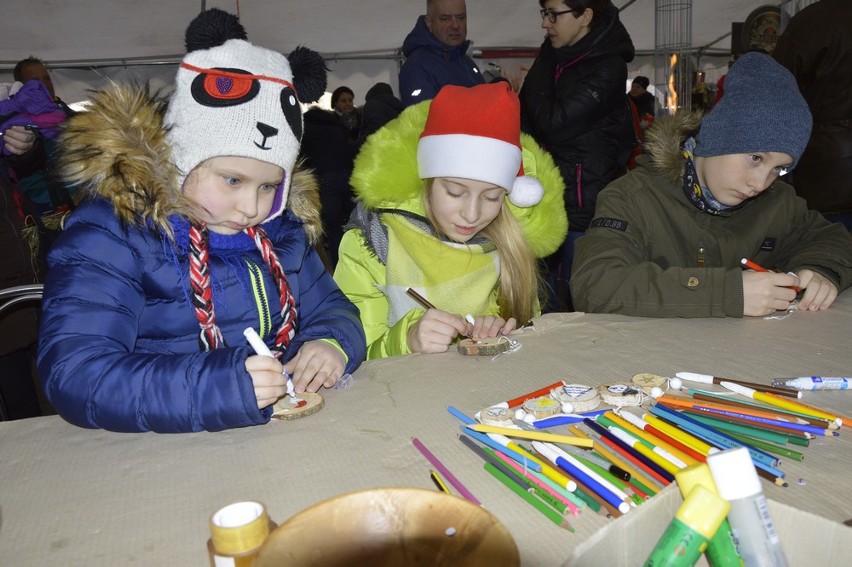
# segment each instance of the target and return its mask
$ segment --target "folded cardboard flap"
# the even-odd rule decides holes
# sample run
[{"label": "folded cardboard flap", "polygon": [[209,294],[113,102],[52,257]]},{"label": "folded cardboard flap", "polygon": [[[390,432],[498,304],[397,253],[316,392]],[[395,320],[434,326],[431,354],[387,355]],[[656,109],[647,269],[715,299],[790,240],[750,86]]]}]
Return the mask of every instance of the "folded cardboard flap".
[{"label": "folded cardboard flap", "polygon": [[[604,565],[611,567],[631,567],[643,565],[682,503],[683,499],[676,485],[672,484],[642,505],[598,531],[577,547],[563,567],[597,567]],[[846,563],[852,555],[852,528],[816,515],[796,509],[768,498],[769,508],[786,556],[790,565],[838,565]],[[702,555],[696,565],[705,567],[709,564]]]}]

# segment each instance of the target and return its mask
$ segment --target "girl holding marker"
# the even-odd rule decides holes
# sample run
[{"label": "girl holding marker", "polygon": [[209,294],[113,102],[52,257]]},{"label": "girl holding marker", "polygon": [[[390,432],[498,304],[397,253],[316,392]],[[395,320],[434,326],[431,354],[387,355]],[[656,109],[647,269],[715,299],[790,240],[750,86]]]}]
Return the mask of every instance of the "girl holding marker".
[{"label": "girl holding marker", "polygon": [[[359,200],[342,241],[334,279],[358,308],[367,334],[368,359],[415,352],[428,353],[445,352],[459,334],[477,339],[505,334],[539,314],[537,259],[555,251],[564,237],[568,225],[562,201],[563,183],[552,158],[529,137],[520,133],[519,100],[506,82],[467,87],[445,86],[433,100],[415,105],[369,138],[357,158],[351,182]],[[405,292],[410,286],[437,308],[425,310]],[[469,313],[475,315],[472,325],[462,317]]]}]

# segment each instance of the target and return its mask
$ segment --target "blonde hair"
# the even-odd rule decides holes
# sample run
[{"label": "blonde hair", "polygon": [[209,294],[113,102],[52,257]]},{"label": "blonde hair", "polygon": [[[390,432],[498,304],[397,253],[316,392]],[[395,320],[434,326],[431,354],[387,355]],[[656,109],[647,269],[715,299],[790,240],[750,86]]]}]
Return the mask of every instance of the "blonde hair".
[{"label": "blonde hair", "polygon": [[[500,262],[498,299],[499,315],[506,320],[513,316],[521,327],[539,313],[539,294],[541,279],[535,255],[525,237],[521,226],[509,209],[505,199],[496,218],[482,230],[481,234],[495,246]],[[426,179],[422,193],[422,200],[427,219],[438,234],[446,236],[440,228],[432,213],[428,197],[431,190],[433,179]]]}]

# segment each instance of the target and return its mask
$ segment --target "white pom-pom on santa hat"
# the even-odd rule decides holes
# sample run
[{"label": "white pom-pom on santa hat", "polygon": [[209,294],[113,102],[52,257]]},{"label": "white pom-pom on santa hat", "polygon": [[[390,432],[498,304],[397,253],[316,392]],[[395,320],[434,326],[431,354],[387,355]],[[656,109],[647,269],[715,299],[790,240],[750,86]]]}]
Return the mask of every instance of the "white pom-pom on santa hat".
[{"label": "white pom-pom on santa hat", "polygon": [[469,87],[445,86],[430,104],[428,117],[418,145],[417,155],[420,178],[453,177],[470,179],[491,183],[506,189],[510,203],[520,207],[528,207],[540,203],[544,189],[538,180],[524,175],[520,137],[520,104],[517,96],[505,82]]},{"label": "white pom-pom on santa hat", "polygon": [[544,190],[542,185],[537,179],[523,174],[523,167],[519,175],[514,181],[508,197],[510,202],[516,206],[521,207],[529,207],[538,204],[542,199]]}]

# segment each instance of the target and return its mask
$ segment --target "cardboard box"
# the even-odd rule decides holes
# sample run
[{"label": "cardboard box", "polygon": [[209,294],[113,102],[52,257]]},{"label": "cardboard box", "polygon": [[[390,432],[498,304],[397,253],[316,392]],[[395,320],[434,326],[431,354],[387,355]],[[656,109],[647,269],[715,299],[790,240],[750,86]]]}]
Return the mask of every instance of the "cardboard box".
[{"label": "cardboard box", "polygon": [[[563,567],[630,567],[643,565],[683,501],[682,497],[676,485],[672,484],[634,511],[598,531],[577,547]],[[772,500],[768,499],[770,511],[790,566],[827,566],[848,564],[852,559],[852,528],[844,525]],[[707,567],[708,561],[702,556],[696,565]]]}]

